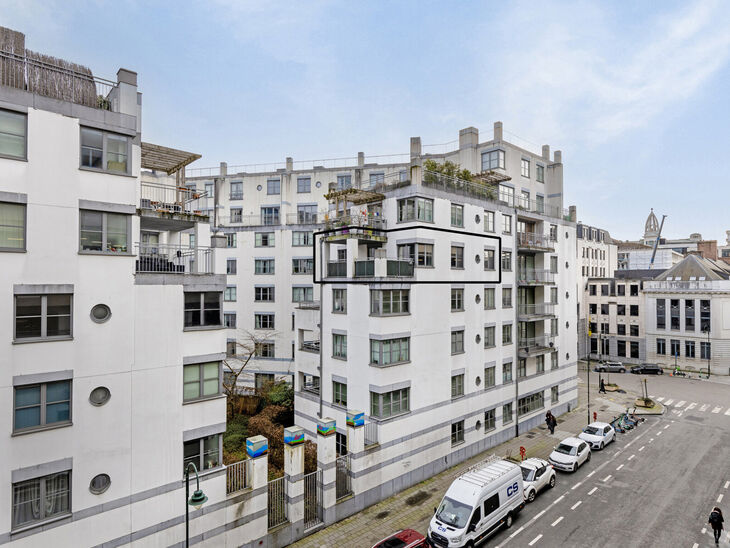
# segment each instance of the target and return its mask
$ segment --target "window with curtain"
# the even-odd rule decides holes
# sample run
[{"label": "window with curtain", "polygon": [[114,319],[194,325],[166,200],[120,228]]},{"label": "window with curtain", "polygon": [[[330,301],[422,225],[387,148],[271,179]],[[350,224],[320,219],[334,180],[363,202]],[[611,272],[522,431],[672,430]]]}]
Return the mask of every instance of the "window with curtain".
[{"label": "window with curtain", "polygon": [[0,155],[5,157],[22,159],[26,159],[26,123],[27,115],[23,113],[18,113],[0,109]]},{"label": "window with curtain", "polygon": [[70,471],[63,472],[37,478],[13,484],[12,529],[41,522],[51,518],[70,513],[71,490]]},{"label": "window with curtain", "polygon": [[0,251],[5,250],[24,250],[26,246],[25,242],[26,220],[26,205],[12,203],[0,202]]}]

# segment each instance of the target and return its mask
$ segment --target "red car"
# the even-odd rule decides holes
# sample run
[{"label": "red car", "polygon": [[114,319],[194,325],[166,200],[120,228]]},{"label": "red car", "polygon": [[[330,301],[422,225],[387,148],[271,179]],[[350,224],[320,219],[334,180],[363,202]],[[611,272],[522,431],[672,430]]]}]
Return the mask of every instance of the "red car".
[{"label": "red car", "polygon": [[424,536],[412,529],[405,529],[398,532],[375,544],[372,548],[423,548],[428,547]]}]

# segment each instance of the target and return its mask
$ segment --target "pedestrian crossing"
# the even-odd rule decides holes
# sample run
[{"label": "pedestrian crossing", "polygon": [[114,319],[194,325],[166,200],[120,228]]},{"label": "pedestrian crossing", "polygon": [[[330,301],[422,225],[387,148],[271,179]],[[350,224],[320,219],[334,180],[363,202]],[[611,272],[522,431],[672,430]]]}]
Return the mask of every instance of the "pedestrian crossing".
[{"label": "pedestrian crossing", "polygon": [[726,410],[723,406],[719,406],[715,404],[706,404],[699,402],[691,402],[684,400],[674,401],[676,400],[670,398],[668,399],[662,396],[655,397],[651,396],[657,401],[663,404],[667,408],[671,408],[672,413],[681,413],[681,412],[694,410],[699,413],[722,414],[726,416],[730,416],[730,406]]}]

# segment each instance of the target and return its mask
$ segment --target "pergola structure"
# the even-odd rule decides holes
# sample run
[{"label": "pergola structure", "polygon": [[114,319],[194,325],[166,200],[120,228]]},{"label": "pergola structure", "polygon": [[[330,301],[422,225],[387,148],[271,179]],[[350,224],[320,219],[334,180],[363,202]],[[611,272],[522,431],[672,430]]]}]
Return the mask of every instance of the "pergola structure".
[{"label": "pergola structure", "polygon": [[325,195],[325,198],[336,205],[335,211],[340,211],[339,204],[344,201],[344,211],[347,210],[348,204],[357,205],[362,205],[372,203],[382,202],[385,197],[383,194],[367,190],[351,188],[340,190],[334,190]]},{"label": "pergola structure", "polygon": [[492,170],[486,171],[476,174],[472,175],[474,180],[482,182],[488,185],[495,185],[507,181],[511,180],[511,177],[504,174],[498,173]]},{"label": "pergola structure", "polygon": [[185,181],[185,175],[184,168],[191,163],[201,158],[201,155],[158,145],[142,142],[141,145],[141,158],[142,168],[165,172],[168,175],[176,174],[176,186],[183,186]]}]

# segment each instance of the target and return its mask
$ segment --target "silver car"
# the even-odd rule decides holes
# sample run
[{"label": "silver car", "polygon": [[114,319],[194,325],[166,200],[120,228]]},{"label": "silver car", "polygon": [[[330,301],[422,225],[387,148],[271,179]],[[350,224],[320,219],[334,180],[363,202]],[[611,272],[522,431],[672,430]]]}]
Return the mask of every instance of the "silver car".
[{"label": "silver car", "polygon": [[595,366],[594,371],[599,372],[612,372],[625,373],[626,369],[624,365],[620,362],[616,362],[606,361],[607,362],[602,362]]}]

